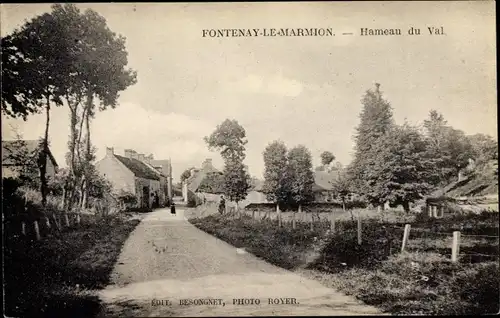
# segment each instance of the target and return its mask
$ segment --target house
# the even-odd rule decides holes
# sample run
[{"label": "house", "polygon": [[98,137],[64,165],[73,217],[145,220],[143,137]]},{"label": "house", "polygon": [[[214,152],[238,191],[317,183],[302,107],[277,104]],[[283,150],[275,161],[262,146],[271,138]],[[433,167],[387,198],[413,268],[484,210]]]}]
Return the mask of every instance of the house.
[{"label": "house", "polygon": [[251,187],[248,193],[246,198],[242,201],[241,206],[244,207],[252,203],[269,203],[269,202],[266,195],[263,190],[264,181],[254,178],[252,178],[251,185]]},{"label": "house", "polygon": [[165,201],[166,199],[168,203],[172,202],[173,194],[172,171],[171,160],[154,160],[153,155],[149,155],[146,159],[147,163],[151,166],[163,176],[166,178],[160,180],[165,182],[165,184],[162,184],[162,188],[166,188],[166,192],[167,190]]},{"label": "house", "polygon": [[[196,194],[202,192],[199,196],[201,199],[214,200],[219,197],[221,186],[220,181],[217,177],[222,175],[222,172],[215,168],[212,163],[212,159],[206,159],[202,164],[200,169],[193,168],[190,172],[190,177],[185,180],[182,185],[182,193],[185,204],[188,202],[188,193]],[[200,186],[204,187],[200,189]],[[201,190],[205,190],[203,192],[199,190]]]},{"label": "house", "polygon": [[163,162],[168,168],[160,170],[154,167],[162,166],[154,162],[152,155],[146,156],[131,149],[126,149],[123,156],[114,153],[114,148],[107,148],[105,157],[96,163],[96,168],[102,176],[106,178],[113,186],[113,191],[119,196],[126,194],[134,196],[136,200],[135,207],[149,209],[167,204],[171,194],[169,184],[171,185],[171,167],[169,163]]},{"label": "house", "polygon": [[475,165],[469,164],[469,175],[462,177],[442,188],[437,189],[425,198],[425,204],[426,210],[429,216],[438,218],[450,213],[457,213],[457,211],[477,213],[484,211],[498,212],[498,164],[497,160],[491,160],[480,165]]},{"label": "house", "polygon": [[322,171],[316,170],[318,171],[314,171],[314,180],[315,182],[313,186],[313,190],[315,199],[314,202],[330,202],[334,201],[335,197],[334,189],[333,188],[333,184],[337,179],[339,175],[339,171],[332,171],[330,172],[326,171]]},{"label": "house", "polygon": [[[40,141],[36,140],[2,140],[2,178],[17,178],[22,171],[29,171],[39,176],[39,169],[37,165],[37,157],[40,155],[41,149]],[[49,147],[46,168],[46,175],[49,179],[54,177],[58,170],[58,165]],[[26,160],[26,158],[30,158],[31,160]]]}]

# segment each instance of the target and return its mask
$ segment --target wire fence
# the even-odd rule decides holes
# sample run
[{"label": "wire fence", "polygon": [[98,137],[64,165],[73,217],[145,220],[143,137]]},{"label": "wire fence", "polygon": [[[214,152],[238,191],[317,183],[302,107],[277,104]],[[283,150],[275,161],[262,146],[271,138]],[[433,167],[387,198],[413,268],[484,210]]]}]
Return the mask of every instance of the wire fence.
[{"label": "wire fence", "polygon": [[325,233],[330,234],[334,233],[342,235],[357,236],[358,243],[362,244],[367,240],[377,240],[377,244],[389,254],[399,253],[404,251],[413,252],[436,253],[448,258],[453,262],[470,263],[499,260],[499,235],[473,234],[464,234],[460,231],[443,232],[434,230],[432,226],[424,229],[421,224],[414,227],[409,223],[404,225],[372,219],[364,221],[359,212],[351,215],[354,219],[335,220],[334,214],[306,213],[297,213],[291,218],[281,218],[278,213],[267,211],[239,211],[231,209],[229,213],[230,217],[240,218],[244,215],[253,219],[258,222],[267,222],[271,225],[296,230],[309,230],[317,232],[319,236],[324,236]]}]

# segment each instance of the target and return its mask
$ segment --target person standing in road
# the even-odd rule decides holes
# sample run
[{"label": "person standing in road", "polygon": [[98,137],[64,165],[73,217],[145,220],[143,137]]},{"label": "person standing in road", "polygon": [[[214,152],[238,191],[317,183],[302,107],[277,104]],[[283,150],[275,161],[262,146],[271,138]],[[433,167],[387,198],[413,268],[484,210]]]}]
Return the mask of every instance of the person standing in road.
[{"label": "person standing in road", "polygon": [[221,196],[219,204],[219,213],[222,214],[224,213],[225,209],[225,200],[223,196]]}]

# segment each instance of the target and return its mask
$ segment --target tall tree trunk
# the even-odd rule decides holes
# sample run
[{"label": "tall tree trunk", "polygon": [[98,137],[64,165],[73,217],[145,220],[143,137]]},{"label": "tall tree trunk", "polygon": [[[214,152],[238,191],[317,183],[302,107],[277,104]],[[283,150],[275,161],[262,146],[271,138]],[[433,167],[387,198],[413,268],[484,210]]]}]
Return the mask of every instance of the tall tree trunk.
[{"label": "tall tree trunk", "polygon": [[77,113],[78,104],[76,102],[72,105],[70,105],[70,125],[69,158],[69,183],[67,188],[68,192],[68,208],[71,209],[75,201],[76,190],[78,182],[77,178],[76,165],[76,160],[77,136],[77,126],[78,122]]},{"label": "tall tree trunk", "polygon": [[81,209],[85,209],[87,205],[87,200],[88,196],[87,191],[87,179],[85,173],[83,176],[82,188],[81,191],[82,195],[81,200]]},{"label": "tall tree trunk", "polygon": [[87,98],[87,110],[85,118],[87,139],[86,142],[86,153],[87,157],[86,160],[89,161],[90,159],[91,152],[90,131],[90,118],[93,114],[92,113],[93,95],[91,91],[89,91]]},{"label": "tall tree trunk", "polygon": [[43,147],[40,174],[41,182],[41,186],[42,206],[45,207],[47,200],[47,190],[48,188],[46,172],[47,168],[47,160],[49,151],[48,146],[48,141],[50,121],[50,100],[47,96],[46,111],[46,121],[44,138],[43,143]]},{"label": "tall tree trunk", "polygon": [[82,194],[83,196],[81,209],[86,209],[86,203],[88,198],[88,194],[89,186],[88,188],[89,176],[89,171],[90,167],[89,167],[91,160],[91,152],[90,129],[90,118],[92,115],[93,93],[89,88],[87,95],[87,100],[86,113],[82,119],[85,120],[86,128],[86,150],[84,166],[84,181],[82,189]]}]

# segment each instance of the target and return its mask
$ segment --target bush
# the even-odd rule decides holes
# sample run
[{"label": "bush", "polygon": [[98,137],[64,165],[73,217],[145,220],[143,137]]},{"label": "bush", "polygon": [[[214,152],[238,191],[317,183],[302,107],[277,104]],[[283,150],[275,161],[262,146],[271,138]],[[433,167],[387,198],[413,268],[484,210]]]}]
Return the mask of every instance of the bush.
[{"label": "bush", "polygon": [[338,231],[329,238],[328,242],[322,250],[319,258],[308,267],[321,269],[329,272],[333,272],[354,267],[372,268],[381,261],[386,259],[391,255],[398,252],[401,245],[402,232],[395,228],[394,225],[382,225],[375,220],[366,220],[363,225],[362,240],[362,244],[358,246],[357,237],[357,222],[347,221],[338,222]]},{"label": "bush", "polygon": [[22,212],[24,204],[24,199],[20,190],[21,185],[19,181],[13,178],[6,178],[2,180],[2,212],[4,217],[9,217],[17,214]]},{"label": "bush", "polygon": [[190,207],[194,207],[198,206],[202,204],[202,200],[194,193],[192,191],[188,191],[187,199],[187,206]]},{"label": "bush", "polygon": [[211,215],[207,217],[191,219],[191,223],[202,230],[219,238],[237,247],[244,247],[253,254],[264,259],[273,264],[288,269],[292,269],[304,265],[306,261],[305,254],[306,250],[312,245],[315,239],[320,236],[319,229],[311,231],[308,227],[300,227],[293,231],[287,227],[278,228],[276,222],[272,221],[260,221],[254,220],[248,216],[244,216],[240,219],[235,219],[222,215]]}]

